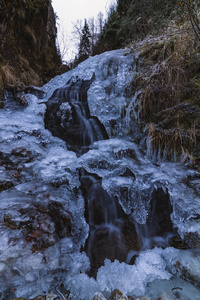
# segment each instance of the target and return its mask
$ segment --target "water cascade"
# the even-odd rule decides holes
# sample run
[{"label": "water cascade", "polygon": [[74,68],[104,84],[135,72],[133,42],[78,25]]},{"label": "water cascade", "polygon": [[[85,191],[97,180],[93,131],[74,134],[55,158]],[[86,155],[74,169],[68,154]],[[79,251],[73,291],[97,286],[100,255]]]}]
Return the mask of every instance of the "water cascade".
[{"label": "water cascade", "polygon": [[112,291],[118,289],[131,298],[147,295],[151,299],[181,299],[198,300],[200,296],[200,249],[200,210],[199,206],[200,194],[199,173],[181,164],[164,161],[151,161],[146,154],[147,147],[136,142],[145,135],[140,130],[139,91],[135,91],[132,83],[137,75],[135,54],[128,54],[121,50],[115,50],[90,58],[71,71],[56,77],[41,88],[28,88],[21,92],[11,89],[5,93],[4,107],[0,111],[0,163],[0,224],[1,228],[0,245],[0,300],[7,300],[18,297],[30,298],[51,293],[60,295],[58,291],[69,295],[69,299],[92,300],[96,291],[108,299]]},{"label": "water cascade", "polygon": [[89,145],[94,143],[95,141],[105,139],[108,137],[106,132],[103,126],[96,117],[91,117],[87,101],[87,92],[93,80],[85,80],[87,81],[79,80],[75,81],[71,80],[63,87],[55,91],[50,99],[47,103],[47,110],[45,116],[45,124],[46,128],[50,130],[54,136],[57,136],[61,138],[66,142],[68,149],[71,149],[76,152],[79,152]]},{"label": "water cascade", "polygon": [[116,199],[112,199],[102,187],[101,179],[96,175],[87,173],[85,170],[82,170],[81,179],[81,188],[86,201],[86,220],[90,227],[90,232],[88,240],[86,242],[86,251],[90,259],[91,265],[90,275],[95,276],[99,268],[104,264],[104,260],[107,258],[113,261],[117,259],[121,262],[126,261],[129,251],[139,251],[140,246],[133,221],[132,221],[127,217]]},{"label": "water cascade", "polygon": [[[138,251],[140,247],[134,224],[126,215],[116,199],[110,197],[107,192],[103,189],[101,179],[97,174],[89,174],[86,170],[82,169],[80,175],[81,189],[85,199],[86,213],[86,220],[89,225],[90,231],[88,240],[86,242],[86,252],[90,258],[91,266],[90,275],[96,276],[98,268],[104,264],[104,260],[108,258],[112,261],[117,258],[120,262],[126,260],[129,251]],[[55,91],[50,99],[46,102],[47,108],[45,118],[45,127],[50,130],[52,134],[61,138],[65,141],[68,148],[76,152],[78,156],[89,150],[89,145],[91,145],[96,141],[101,140],[105,140],[108,136],[104,127],[97,118],[91,117],[87,101],[87,91],[92,83],[93,79],[85,81],[77,79],[68,81],[67,85]],[[127,227],[130,227],[128,231]]]}]

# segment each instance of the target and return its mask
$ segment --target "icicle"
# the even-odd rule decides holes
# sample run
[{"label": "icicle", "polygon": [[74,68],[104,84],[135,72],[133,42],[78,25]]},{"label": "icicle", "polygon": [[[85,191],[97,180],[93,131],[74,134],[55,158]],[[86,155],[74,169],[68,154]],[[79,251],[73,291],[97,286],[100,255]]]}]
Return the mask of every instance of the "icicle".
[{"label": "icicle", "polygon": [[138,91],[140,92],[136,92],[128,106],[126,110],[126,126],[128,127],[130,124],[131,118],[131,114],[133,114],[134,119],[136,122],[137,124],[139,121],[139,112],[140,114],[139,106],[138,95],[142,92]]}]

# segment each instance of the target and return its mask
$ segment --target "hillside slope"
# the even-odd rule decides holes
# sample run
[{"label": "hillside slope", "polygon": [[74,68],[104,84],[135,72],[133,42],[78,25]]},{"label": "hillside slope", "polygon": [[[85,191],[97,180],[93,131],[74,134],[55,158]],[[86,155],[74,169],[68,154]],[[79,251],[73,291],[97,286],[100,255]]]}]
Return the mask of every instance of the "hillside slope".
[{"label": "hillside slope", "polygon": [[[133,96],[137,93],[140,101],[137,108],[131,107],[130,112],[132,119],[135,115],[139,116],[139,126],[147,138],[148,151],[151,158],[157,161],[168,159],[174,161],[181,161],[189,164],[198,169],[200,165],[200,50],[199,44],[200,40],[200,6],[199,1],[159,0],[125,0],[117,0],[116,6],[111,9],[99,40],[100,50],[110,50],[126,46],[126,53],[132,52],[136,54],[138,61],[138,73],[137,78],[130,79],[132,82],[132,92]],[[132,136],[134,139],[134,131]]]},{"label": "hillside slope", "polygon": [[0,6],[0,13],[1,17],[0,28],[0,89],[4,88],[8,85],[39,85],[45,82],[56,74],[56,70],[61,63],[59,55],[57,53],[55,42],[57,30],[56,29],[55,17],[52,5],[50,0],[2,0]]}]

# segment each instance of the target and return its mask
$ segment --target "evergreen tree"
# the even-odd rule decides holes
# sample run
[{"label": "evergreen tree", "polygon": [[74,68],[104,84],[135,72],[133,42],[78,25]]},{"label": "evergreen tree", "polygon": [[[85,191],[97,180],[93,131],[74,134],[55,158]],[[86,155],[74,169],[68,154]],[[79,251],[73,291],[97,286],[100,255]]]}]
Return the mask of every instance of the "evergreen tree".
[{"label": "evergreen tree", "polygon": [[91,50],[91,43],[90,39],[91,35],[89,29],[89,27],[87,23],[87,21],[85,18],[84,26],[82,30],[82,35],[81,33],[79,48],[78,59],[79,63],[83,61],[89,57]]},{"label": "evergreen tree", "polygon": [[117,12],[119,13],[120,17],[128,15],[127,14],[127,12],[130,6],[133,1],[131,0],[117,0]]},{"label": "evergreen tree", "polygon": [[105,41],[106,50],[111,50],[119,48],[120,46],[119,42],[117,38],[117,33],[120,27],[120,18],[118,13],[116,10],[115,6],[111,6],[108,14],[108,18],[106,22],[105,23],[103,31],[103,38]]},{"label": "evergreen tree", "polygon": [[115,6],[111,6],[109,10],[107,19],[104,24],[95,46],[95,49],[94,54],[98,54],[105,51],[110,50],[118,49],[120,46],[117,37],[117,33],[120,27],[120,19],[119,15],[116,10]]}]

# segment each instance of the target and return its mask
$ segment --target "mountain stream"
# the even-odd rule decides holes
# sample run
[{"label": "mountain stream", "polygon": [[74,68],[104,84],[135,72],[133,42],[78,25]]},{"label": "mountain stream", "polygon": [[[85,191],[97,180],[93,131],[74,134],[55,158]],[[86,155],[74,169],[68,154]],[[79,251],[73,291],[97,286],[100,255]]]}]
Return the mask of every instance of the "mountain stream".
[{"label": "mountain stream", "polygon": [[69,291],[69,299],[93,299],[94,294],[99,291],[107,298],[114,289],[118,289],[130,297],[135,297],[145,295],[153,299],[200,299],[200,177],[197,172],[180,163],[161,161],[152,161],[148,156],[151,146],[140,131],[140,117],[139,91],[135,91],[132,83],[138,71],[136,54],[125,54],[123,50],[115,50],[90,58],[71,71],[56,77],[41,88],[29,87],[22,92],[17,92],[11,89],[5,92],[5,105],[0,111],[1,126],[0,131],[0,188],[1,231],[0,240],[0,299],[5,300],[17,297],[31,298],[53,292],[64,287],[65,292]]}]

